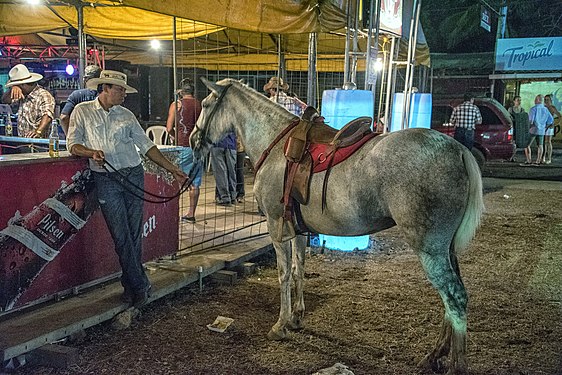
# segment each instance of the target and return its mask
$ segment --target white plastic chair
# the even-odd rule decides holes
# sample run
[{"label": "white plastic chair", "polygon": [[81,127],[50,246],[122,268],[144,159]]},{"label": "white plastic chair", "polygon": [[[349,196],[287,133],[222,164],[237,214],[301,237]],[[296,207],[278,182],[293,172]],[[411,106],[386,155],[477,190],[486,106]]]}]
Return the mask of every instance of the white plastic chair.
[{"label": "white plastic chair", "polygon": [[170,138],[169,134],[166,130],[166,127],[158,125],[154,125],[156,126],[151,126],[146,129],[146,133],[147,135],[155,144],[160,145],[169,145],[170,143]]}]

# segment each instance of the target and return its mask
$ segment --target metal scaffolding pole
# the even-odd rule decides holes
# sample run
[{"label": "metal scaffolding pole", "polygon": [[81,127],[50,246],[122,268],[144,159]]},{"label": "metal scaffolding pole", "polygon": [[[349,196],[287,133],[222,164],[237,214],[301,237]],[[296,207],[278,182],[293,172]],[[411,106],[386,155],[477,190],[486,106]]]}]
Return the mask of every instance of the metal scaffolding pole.
[{"label": "metal scaffolding pole", "polygon": [[[173,100],[176,101],[180,99],[177,93],[178,86],[177,71],[177,53],[176,49],[177,37],[177,33],[176,29],[177,25],[176,21],[176,17],[174,15],[173,20],[173,31],[172,50],[173,54],[172,58],[173,68],[173,85],[174,89],[173,96]],[[174,118],[175,127],[176,135],[178,131],[179,119],[177,115]],[[173,144],[177,145],[178,136],[173,137]]]},{"label": "metal scaffolding pole", "polygon": [[[377,58],[378,52],[378,43],[380,27],[380,0],[372,0],[370,5],[369,24],[368,41],[367,46],[366,67],[364,88],[367,90],[369,84],[372,84],[372,91],[375,92],[377,79],[377,72],[373,68]],[[372,47],[372,34],[374,28],[375,34],[374,36],[375,44],[374,50]]]},{"label": "metal scaffolding pole", "polygon": [[317,55],[317,33],[310,33],[309,36],[308,61],[308,76],[307,99],[307,104],[310,106],[317,107],[316,105],[317,97],[316,99],[317,85],[317,73],[316,69]]},{"label": "metal scaffolding pole", "polygon": [[386,95],[385,110],[384,114],[385,120],[383,130],[385,134],[390,127],[391,115],[389,111],[390,107],[391,95],[392,84],[393,80],[394,62],[395,47],[396,43],[396,38],[392,35],[391,40],[390,54],[388,65],[387,85],[386,90]]},{"label": "metal scaffolding pole", "polygon": [[78,68],[79,72],[79,79],[80,89],[85,87],[84,77],[86,64],[86,36],[84,33],[84,27],[83,6],[80,2],[76,6],[77,11],[78,25],[78,34],[79,56]]}]

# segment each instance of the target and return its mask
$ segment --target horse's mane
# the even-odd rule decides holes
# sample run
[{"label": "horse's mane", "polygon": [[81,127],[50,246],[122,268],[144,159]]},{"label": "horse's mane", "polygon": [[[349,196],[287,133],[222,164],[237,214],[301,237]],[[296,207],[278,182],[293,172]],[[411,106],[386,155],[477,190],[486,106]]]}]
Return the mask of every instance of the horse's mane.
[{"label": "horse's mane", "polygon": [[244,103],[240,103],[264,113],[271,113],[273,112],[282,116],[287,114],[292,115],[285,108],[270,100],[264,95],[241,81],[230,78],[226,78],[216,83],[222,86],[232,85],[241,93],[245,99],[240,98]]}]

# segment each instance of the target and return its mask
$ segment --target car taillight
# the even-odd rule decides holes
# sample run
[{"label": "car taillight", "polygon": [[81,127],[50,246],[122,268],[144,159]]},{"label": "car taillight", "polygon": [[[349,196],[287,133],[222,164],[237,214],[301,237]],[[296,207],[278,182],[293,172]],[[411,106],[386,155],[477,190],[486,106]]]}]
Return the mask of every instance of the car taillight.
[{"label": "car taillight", "polygon": [[513,139],[513,128],[510,128],[507,134],[507,138],[508,142],[511,142]]}]

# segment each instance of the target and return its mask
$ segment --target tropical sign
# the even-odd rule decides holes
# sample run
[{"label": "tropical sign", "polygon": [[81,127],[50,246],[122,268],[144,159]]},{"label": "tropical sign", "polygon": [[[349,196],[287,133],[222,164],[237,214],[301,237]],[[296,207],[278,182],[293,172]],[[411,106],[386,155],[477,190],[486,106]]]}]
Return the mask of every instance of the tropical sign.
[{"label": "tropical sign", "polygon": [[562,37],[548,37],[546,38],[521,38],[499,39],[497,41],[495,58],[496,62],[495,67],[496,71],[559,71],[562,64]]}]

